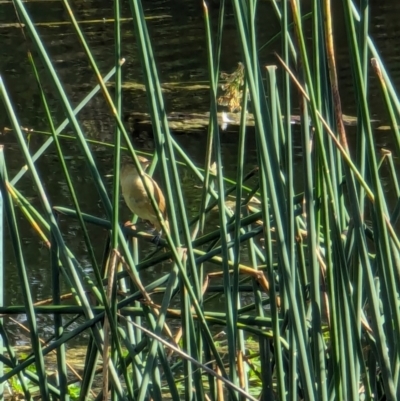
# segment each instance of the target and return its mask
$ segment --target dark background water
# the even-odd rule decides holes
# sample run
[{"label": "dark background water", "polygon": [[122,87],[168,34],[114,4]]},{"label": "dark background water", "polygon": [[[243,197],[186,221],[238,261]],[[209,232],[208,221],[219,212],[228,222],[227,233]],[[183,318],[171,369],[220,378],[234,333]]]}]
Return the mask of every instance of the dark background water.
[{"label": "dark background water", "polygon": [[[202,1],[149,0],[143,2],[161,81],[166,87],[165,96],[167,111],[205,112],[209,110],[208,76]],[[60,1],[30,1],[26,5],[35,22],[40,23],[38,30],[71,101],[77,105],[97,82],[84,53],[70,25],[52,23],[70,21]],[[18,22],[11,2],[0,2],[0,72],[15,106],[21,125],[39,130],[49,131],[31,68],[26,58],[27,44],[17,26],[2,25]],[[112,2],[108,0],[73,1],[73,9],[78,20],[86,23],[81,25],[94,57],[104,76],[114,65],[114,48],[113,23],[106,20],[113,17]],[[371,4],[371,35],[384,61],[394,85],[400,88],[400,2],[375,0]],[[126,62],[123,70],[124,78],[123,106],[124,114],[147,111],[147,102],[144,90],[137,84],[142,84],[142,72],[136,50],[132,21],[127,21],[122,24],[123,52]],[[25,219],[19,214],[27,266],[30,272],[31,289],[37,299],[49,297],[51,285],[49,255]],[[343,2],[333,2],[337,9],[333,9],[338,71],[344,114],[355,115],[357,103],[352,90],[347,41],[341,9]],[[102,207],[78,148],[74,142],[64,142],[63,147],[66,154],[72,156],[68,162],[83,211],[103,217]],[[112,142],[114,126],[113,119],[100,93],[85,108],[79,115],[79,120],[88,137],[107,142]],[[37,163],[52,204],[70,206],[71,202],[52,147]],[[228,3],[221,59],[221,70],[232,72],[241,58],[232,11]],[[259,41],[260,47],[279,31],[279,25],[269,1],[260,1],[258,11]],[[6,304],[21,304],[17,273],[9,242],[6,238]],[[177,140],[190,156],[201,165],[204,160],[206,132],[180,134]],[[62,227],[67,242],[84,266],[90,266],[77,223],[64,218]],[[236,135],[230,131],[222,133],[224,173],[234,178],[236,170]],[[17,172],[23,162],[17,143],[11,133],[1,135],[1,141],[5,146],[7,164],[11,172]],[[371,77],[369,107],[373,116],[384,123],[387,117],[376,79]],[[47,77],[41,74],[55,121],[60,124],[64,118],[63,110]],[[94,149],[99,168],[104,175],[112,173],[112,150],[97,145]],[[196,209],[199,196],[192,188],[197,183],[189,173],[182,177],[188,208]],[[36,198],[31,178],[27,174],[18,184],[18,188],[40,209],[40,201]],[[281,52],[277,43],[260,51],[261,64],[278,64],[273,51]],[[92,239],[99,244],[97,251],[100,259],[106,233],[91,228]],[[390,132],[380,131],[377,135],[377,146],[391,148]],[[255,164],[254,142],[250,135],[248,139],[248,169]],[[32,135],[29,144],[32,154],[45,141],[41,136]],[[0,105],[0,129],[10,126],[2,105]],[[210,15],[215,27],[219,9],[210,6]],[[130,11],[124,3],[123,17],[130,18]],[[126,207],[122,206],[122,219],[130,217]],[[301,1],[304,12],[311,7],[308,1]],[[300,142],[295,158],[301,159]],[[111,178],[105,178],[107,185],[111,184]],[[354,135],[354,130],[349,129],[349,136]],[[148,272],[151,277],[160,272]]]}]

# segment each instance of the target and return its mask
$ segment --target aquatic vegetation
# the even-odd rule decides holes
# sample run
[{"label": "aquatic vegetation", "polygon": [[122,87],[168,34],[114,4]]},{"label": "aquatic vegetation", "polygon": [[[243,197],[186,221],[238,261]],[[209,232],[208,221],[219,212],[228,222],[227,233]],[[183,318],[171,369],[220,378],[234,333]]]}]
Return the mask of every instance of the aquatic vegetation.
[{"label": "aquatic vegetation", "polygon": [[[213,32],[207,5],[203,3],[209,83],[210,109],[202,167],[193,161],[172,132],[147,24],[141,2],[129,0],[131,20],[124,20],[136,39],[135,55],[141,62],[151,124],[151,156],[135,146],[122,118],[122,51],[120,2],[114,1],[114,67],[103,79],[87,37],[67,0],[62,4],[98,84],[75,108],[69,99],[41,34],[23,0],[13,0],[28,42],[36,47],[27,56],[50,132],[27,131],[31,141],[40,134],[45,140],[35,147],[29,144],[18,110],[0,73],[0,95],[10,123],[6,133],[12,134],[26,165],[12,178],[6,149],[0,147],[0,187],[3,213],[8,222],[1,227],[8,233],[18,275],[21,305],[5,305],[0,296],[0,343],[3,354],[0,363],[0,384],[9,383],[20,397],[95,399],[108,398],[136,400],[187,399],[348,400],[399,399],[399,354],[397,342],[400,334],[399,291],[399,184],[396,160],[400,155],[399,100],[369,33],[367,0],[360,15],[351,0],[341,2],[352,73],[351,83],[358,103],[352,139],[344,124],[333,40],[330,2],[312,2],[311,11],[305,14],[297,0],[269,2],[281,29],[272,33],[266,24],[258,25],[257,1],[231,1],[241,58],[236,72],[219,74],[220,50],[227,13],[224,0],[220,1],[216,36]],[[155,170],[166,201],[161,207],[146,178],[141,182],[154,211],[152,224],[168,215],[169,228],[154,245],[154,234],[141,226],[125,227],[121,224],[120,183],[122,151],[129,156],[139,172],[142,155],[153,161],[146,172],[151,177]],[[28,260],[21,235],[22,221],[32,228],[45,251],[43,259],[51,272],[51,298],[34,300]],[[100,90],[114,124],[113,143],[92,139],[77,115]],[[391,141],[379,154],[367,94],[371,78],[368,61],[371,56],[373,73],[390,120]],[[58,181],[65,203],[56,205],[45,184],[47,176],[38,166],[51,145],[59,168]],[[84,160],[89,178],[83,185],[92,185],[97,213],[86,213],[78,184],[84,173],[73,173],[67,160]],[[22,355],[9,340],[11,316],[23,313],[31,350]],[[271,38],[261,49],[278,40],[281,46],[274,65],[261,66],[258,47],[260,28]],[[222,138],[237,134],[237,153],[232,156],[237,164],[234,178],[226,173]],[[239,113],[238,132],[221,133],[217,112],[219,105]],[[52,84],[51,98],[55,97],[65,113],[65,122],[57,125],[49,102],[48,81]],[[26,197],[18,184],[28,170],[36,199]],[[97,148],[113,163],[112,175],[105,178]],[[80,339],[79,360],[72,360],[70,352],[77,353],[76,340]],[[291,125],[292,110],[297,111],[299,126]],[[258,165],[249,167],[249,153],[254,153]],[[249,129],[247,109],[251,112],[255,129]],[[72,143],[73,155],[66,153],[65,142]],[[76,241],[85,252],[83,257],[76,252]],[[46,330],[36,322],[47,318]],[[185,192],[184,181],[191,182],[190,191]],[[256,145],[250,150],[247,141],[250,137]],[[4,276],[4,264],[0,264],[0,277]],[[351,138],[356,144],[355,152],[349,144]],[[188,195],[197,200],[189,206]],[[52,352],[56,361],[48,362]],[[68,126],[69,136],[62,132]]]}]

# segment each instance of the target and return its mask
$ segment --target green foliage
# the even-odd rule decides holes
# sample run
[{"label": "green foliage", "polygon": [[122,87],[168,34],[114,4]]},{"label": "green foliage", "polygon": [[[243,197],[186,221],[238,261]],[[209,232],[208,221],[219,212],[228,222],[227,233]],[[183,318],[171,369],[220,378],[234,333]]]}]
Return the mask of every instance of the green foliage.
[{"label": "green foliage", "polygon": [[76,385],[69,385],[68,388],[68,393],[70,397],[70,399],[74,400],[78,400],[80,396],[80,386]]},{"label": "green foliage", "polygon": [[[157,198],[143,179],[147,194],[165,232],[159,244],[166,252],[151,251],[152,234],[121,226],[119,211],[119,185],[121,150],[129,154],[140,171],[138,153],[121,118],[122,71],[120,2],[114,0],[115,32],[115,67],[104,79],[68,0],[62,2],[98,84],[75,110],[71,104],[24,1],[13,0],[28,43],[35,47],[27,56],[37,83],[50,132],[46,142],[33,155],[33,133],[25,135],[1,75],[0,95],[42,207],[30,203],[17,188],[25,169],[9,180],[3,147],[0,151],[0,189],[24,304],[0,307],[1,314],[26,313],[33,353],[17,356],[8,340],[6,324],[0,319],[0,335],[7,353],[2,360],[11,368],[5,369],[1,382],[8,380],[15,392],[29,399],[35,394],[48,401],[51,397],[79,399],[102,397],[105,388],[116,399],[142,400],[150,399],[221,400],[220,388],[225,399],[306,400],[400,400],[399,370],[400,362],[399,259],[400,243],[397,231],[399,212],[399,182],[395,164],[400,155],[399,100],[369,35],[369,0],[362,0],[360,16],[351,0],[342,1],[352,74],[352,86],[357,99],[356,152],[351,151],[342,113],[331,31],[330,2],[313,1],[311,13],[304,14],[299,0],[271,2],[282,31],[267,33],[273,41],[280,40],[282,50],[276,60],[277,66],[260,66],[256,0],[231,1],[242,58],[237,73],[222,75],[225,80],[220,103],[240,112],[238,139],[236,183],[224,174],[218,108],[221,46],[226,13],[224,0],[220,0],[216,36],[212,32],[208,8],[204,2],[205,44],[208,57],[210,104],[206,154],[202,169],[194,165],[170,130],[151,40],[140,0],[129,0],[138,57],[141,61],[154,139],[153,163],[148,174],[158,167],[167,205],[170,230],[166,229]],[[77,114],[100,89],[115,123],[114,144],[107,144],[108,158],[113,158],[114,170],[111,197],[95,160],[93,144],[79,122]],[[16,209],[18,208],[49,250],[48,259],[53,274],[51,305],[34,305]],[[83,213],[76,186],[65,161],[64,140],[76,142],[78,155],[84,159],[101,202],[104,219]],[[367,100],[371,77],[367,61],[373,55],[373,67],[390,119],[394,150],[384,150],[378,161],[373,125]],[[35,163],[53,143],[73,207],[52,204]],[[72,250],[56,214],[79,221],[79,238],[84,244],[93,274],[89,274]],[[180,180],[182,168],[198,179],[200,204],[196,213],[189,211]],[[84,333],[88,334],[78,380],[71,371],[66,345]],[[258,168],[250,172],[246,171],[246,140],[250,134],[248,109],[253,118]],[[66,121],[56,128],[43,80],[53,83],[53,95],[64,108]],[[109,234],[103,260],[98,261],[98,247],[89,234],[89,224]],[[54,334],[43,343],[37,317],[43,313],[54,315]],[[49,384],[46,354],[56,351],[58,386]],[[300,137],[302,160],[295,164],[294,135]],[[143,281],[143,269],[157,269],[157,280]],[[219,312],[211,302],[215,292],[225,301]],[[293,126],[291,115],[299,106],[298,129]],[[105,83],[114,76],[115,99]],[[382,178],[383,168],[391,173],[388,188]],[[227,206],[230,194],[237,195],[233,208]],[[73,135],[61,135],[68,123]],[[209,217],[217,209],[218,221]],[[396,194],[394,207],[389,192]],[[216,335],[223,327],[223,340]],[[305,42],[311,31],[312,44]]]}]

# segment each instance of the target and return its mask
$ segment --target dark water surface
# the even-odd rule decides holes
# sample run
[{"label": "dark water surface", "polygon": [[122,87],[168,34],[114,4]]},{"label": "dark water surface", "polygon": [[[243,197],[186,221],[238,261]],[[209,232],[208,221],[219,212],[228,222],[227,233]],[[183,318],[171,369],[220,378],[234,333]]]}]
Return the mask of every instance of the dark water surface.
[{"label": "dark water surface", "polygon": [[[209,110],[209,95],[206,87],[208,74],[203,15],[201,1],[149,0],[143,2],[162,84],[170,84],[165,93],[167,111],[205,112]],[[48,131],[38,91],[26,55],[27,45],[19,29],[1,24],[17,22],[12,4],[0,2],[0,71],[16,109],[21,125],[39,130]],[[38,30],[71,101],[77,105],[97,82],[83,51],[69,24],[39,24]],[[108,0],[74,1],[73,9],[79,21],[97,21],[81,25],[100,70],[104,76],[114,66],[114,51],[113,24],[106,19],[112,18],[112,2]],[[400,87],[400,2],[396,0],[389,1],[373,0],[371,4],[371,34],[396,87]],[[142,86],[142,75],[134,38],[132,21],[123,22],[123,55],[126,59],[124,70],[124,114],[147,111],[147,101]],[[23,217],[19,215],[26,259],[30,271],[31,289],[39,300],[50,296],[51,282],[48,250],[40,244],[37,237]],[[81,153],[74,142],[63,142],[65,154],[73,156],[68,162],[83,211],[104,217],[102,206],[82,158],[75,156]],[[338,69],[344,114],[355,115],[357,103],[351,89],[351,71],[348,62],[347,40],[340,9],[334,10]],[[79,115],[79,120],[89,138],[112,143],[114,126],[112,117],[101,95],[97,95]],[[71,206],[71,201],[52,147],[38,162],[39,170],[53,205]],[[223,40],[221,69],[231,73],[241,59],[233,15],[229,7]],[[33,1],[25,4],[36,23],[52,23],[70,20],[60,1]],[[260,46],[279,31],[279,25],[269,1],[260,1],[258,12]],[[6,239],[6,291],[6,304],[18,304],[22,302],[13,256],[9,248],[10,243]],[[84,266],[90,267],[77,222],[63,219],[63,231],[68,244]],[[191,157],[201,165],[204,160],[206,132],[176,136],[178,141]],[[236,135],[229,131],[222,134],[224,169],[225,174],[234,178],[236,170]],[[10,133],[0,138],[5,147],[7,164],[11,172],[17,172],[23,162],[16,142]],[[376,79],[371,79],[370,111],[373,117],[385,122],[387,117]],[[200,193],[192,190],[197,183],[190,174],[183,173],[182,179],[189,209],[197,210]],[[112,173],[112,151],[104,146],[94,147],[96,159],[104,176]],[[52,90],[49,80],[42,74],[52,113],[57,124],[64,120],[63,110]],[[40,202],[36,199],[31,179],[26,175],[18,184],[18,188],[40,208]],[[269,47],[259,52],[262,64],[278,64],[274,54],[280,48]],[[90,228],[93,241],[99,244],[97,254],[100,259],[105,239],[105,232]],[[248,137],[248,170],[255,165],[254,138]],[[391,149],[391,141],[386,131],[380,131],[377,138],[377,146]],[[42,137],[34,135],[29,139],[32,153],[45,141]],[[0,129],[10,125],[0,104]],[[219,10],[210,8],[211,21],[216,22]],[[130,214],[123,205],[121,218],[126,220]],[[130,12],[125,3],[123,17],[129,18]],[[309,9],[309,1],[302,1],[303,10]],[[161,272],[148,272],[150,279]],[[110,188],[112,178],[104,178]],[[299,142],[297,157],[300,161],[301,154]],[[342,2],[333,2],[340,8]],[[354,135],[354,129],[349,131],[349,135]]]}]

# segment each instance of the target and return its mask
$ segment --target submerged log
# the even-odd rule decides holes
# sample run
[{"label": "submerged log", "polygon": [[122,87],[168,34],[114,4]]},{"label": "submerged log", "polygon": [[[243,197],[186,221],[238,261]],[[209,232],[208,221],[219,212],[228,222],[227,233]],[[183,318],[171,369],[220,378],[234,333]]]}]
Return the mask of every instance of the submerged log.
[{"label": "submerged log", "polygon": [[[209,124],[210,112],[172,112],[168,114],[169,129],[177,133],[182,132],[188,133],[202,131],[206,130]],[[126,117],[130,130],[137,133],[143,131],[143,126],[148,126],[152,124],[149,114],[145,113],[133,112]],[[240,113],[218,112],[218,121],[220,126],[230,131],[237,131],[240,124]],[[344,125],[353,126],[357,125],[357,117],[344,115],[343,116]],[[247,113],[246,126],[254,126],[254,118],[252,113]],[[291,124],[300,124],[301,120],[299,115],[291,115]]]}]

